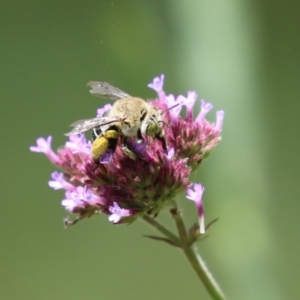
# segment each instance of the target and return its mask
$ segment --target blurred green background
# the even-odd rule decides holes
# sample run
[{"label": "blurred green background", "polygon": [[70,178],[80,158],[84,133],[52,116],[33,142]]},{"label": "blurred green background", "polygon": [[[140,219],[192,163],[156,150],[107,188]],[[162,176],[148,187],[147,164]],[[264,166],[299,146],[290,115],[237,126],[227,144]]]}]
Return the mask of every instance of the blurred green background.
[{"label": "blurred green background", "polygon": [[[299,177],[300,39],[299,1],[208,1],[204,0],[170,1],[85,1],[1,0],[0,20],[1,40],[0,52],[1,70],[1,191],[0,300],[91,299],[211,299],[180,252],[164,244],[145,239],[142,235],[155,233],[145,223],[137,222],[129,226],[113,226],[105,216],[94,217],[66,230],[61,220],[66,214],[60,204],[65,193],[50,189],[47,183],[54,168],[43,155],[29,152],[29,146],[34,145],[37,137],[52,135],[54,150],[64,143],[69,124],[78,119],[92,117],[103,101],[90,96],[85,85],[89,80],[105,80],[132,94],[151,99],[155,94],[146,85],[163,72],[166,76],[165,87],[166,93],[185,94],[189,90],[196,90],[200,97],[214,103],[214,112],[209,114],[213,121],[215,110],[224,109],[226,113],[222,141],[210,158],[205,161],[193,180],[202,182],[206,189],[204,197],[207,222],[217,217],[221,219],[209,230],[209,237],[198,245],[200,252],[229,299],[261,299],[265,300],[300,299],[299,273],[300,269],[299,213],[300,209]],[[193,202],[182,199],[181,203],[187,220],[190,224],[197,218]],[[158,219],[168,223],[169,215],[160,215]]]}]

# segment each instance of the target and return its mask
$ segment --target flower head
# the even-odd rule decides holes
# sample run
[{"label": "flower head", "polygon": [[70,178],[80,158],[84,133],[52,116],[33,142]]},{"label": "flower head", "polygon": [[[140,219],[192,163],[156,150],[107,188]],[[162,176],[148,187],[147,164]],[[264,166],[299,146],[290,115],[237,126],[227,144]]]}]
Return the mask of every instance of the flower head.
[{"label": "flower head", "polygon": [[[158,98],[149,103],[161,110],[164,124],[164,136],[155,138],[147,135],[143,136],[143,140],[132,137],[127,139],[126,145],[133,155],[125,151],[119,137],[115,149],[110,148],[101,156],[97,166],[90,156],[92,142],[87,140],[83,134],[70,136],[63,147],[61,147],[55,154],[51,148],[51,137],[38,139],[36,146],[29,147],[31,151],[44,153],[62,172],[53,172],[48,185],[54,189],[66,189],[65,198],[61,203],[69,213],[78,215],[73,221],[66,220],[67,225],[74,224],[81,219],[101,213],[106,214],[111,222],[120,224],[132,222],[144,214],[155,216],[172,202],[177,194],[187,191],[187,198],[193,200],[197,205],[200,222],[200,231],[204,232],[204,215],[202,201],[203,186],[195,184],[192,190],[189,175],[197,169],[202,161],[220,141],[224,112],[218,111],[216,123],[211,123],[205,118],[212,106],[201,99],[201,110],[198,116],[194,120],[192,110],[197,97],[196,92],[188,92],[187,97],[182,96],[166,95],[163,89],[164,76],[162,75],[153,80],[148,86],[157,92]],[[111,109],[110,103],[97,111],[98,118],[104,115],[107,110]],[[183,105],[187,107],[186,116],[182,118],[180,114]],[[96,93],[98,87],[92,86],[92,93]],[[167,147],[161,142],[165,139]],[[103,139],[109,146],[110,141]]]}]

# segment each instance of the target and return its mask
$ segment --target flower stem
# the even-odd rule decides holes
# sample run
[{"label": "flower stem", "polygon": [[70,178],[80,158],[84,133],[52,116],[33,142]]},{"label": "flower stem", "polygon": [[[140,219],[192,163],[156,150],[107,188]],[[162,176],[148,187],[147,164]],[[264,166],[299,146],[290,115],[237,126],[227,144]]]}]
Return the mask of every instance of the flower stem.
[{"label": "flower stem", "polygon": [[179,236],[179,238],[157,221],[147,215],[143,215],[142,219],[161,233],[175,245],[183,250],[184,253],[198,277],[214,300],[224,300],[226,299],[222,291],[213,277],[207,268],[204,262],[194,246],[190,244],[190,240],[184,221],[175,201],[174,201],[172,206],[170,210],[172,216],[175,222]]},{"label": "flower stem", "polygon": [[150,225],[154,227],[154,228],[165,236],[171,241],[173,242],[173,244],[179,247],[181,247],[181,243],[177,236],[175,235],[161,224],[159,223],[155,220],[147,215],[145,215],[141,218]]},{"label": "flower stem", "polygon": [[181,243],[181,247],[186,257],[200,280],[204,285],[206,289],[211,296],[215,300],[224,300],[226,299],[222,291],[215,280],[212,275],[207,268],[204,262],[194,246],[188,244],[189,240],[188,235],[184,221],[175,201],[174,200],[174,204],[170,211],[172,216],[175,222],[177,228]]}]

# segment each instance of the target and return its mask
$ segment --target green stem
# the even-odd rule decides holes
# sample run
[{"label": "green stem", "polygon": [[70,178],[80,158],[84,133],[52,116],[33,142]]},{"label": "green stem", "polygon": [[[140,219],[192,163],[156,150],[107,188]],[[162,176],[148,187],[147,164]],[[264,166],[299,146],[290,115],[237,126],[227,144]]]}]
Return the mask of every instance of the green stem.
[{"label": "green stem", "polygon": [[172,216],[175,222],[181,242],[181,247],[186,257],[200,280],[204,285],[208,292],[214,300],[224,300],[226,299],[222,291],[215,280],[212,275],[207,268],[204,262],[194,246],[188,244],[189,240],[188,235],[184,221],[175,201],[174,200],[174,204],[170,211]]},{"label": "green stem", "polygon": [[152,218],[146,215],[143,216],[142,219],[161,233],[175,245],[182,249],[185,255],[198,277],[205,287],[208,292],[214,300],[224,300],[226,299],[222,291],[213,277],[207,268],[204,262],[194,246],[190,244],[190,238],[185,225],[184,221],[175,201],[174,201],[172,206],[170,210],[172,216],[175,222],[179,236],[179,238],[161,224]]},{"label": "green stem", "polygon": [[172,241],[174,245],[176,245],[179,247],[181,247],[181,243],[177,236],[175,235],[161,224],[156,221],[156,220],[152,218],[147,215],[142,216],[143,220],[152,226],[158,231],[168,238],[168,239]]}]

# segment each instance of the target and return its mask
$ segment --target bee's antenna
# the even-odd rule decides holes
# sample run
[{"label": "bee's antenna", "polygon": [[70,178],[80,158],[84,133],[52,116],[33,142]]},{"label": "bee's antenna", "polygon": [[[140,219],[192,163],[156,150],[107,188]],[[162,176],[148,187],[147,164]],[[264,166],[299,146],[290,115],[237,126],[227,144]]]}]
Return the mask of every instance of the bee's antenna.
[{"label": "bee's antenna", "polygon": [[162,114],[178,106],[179,105],[181,104],[179,103],[176,104],[166,109],[162,112]]}]

